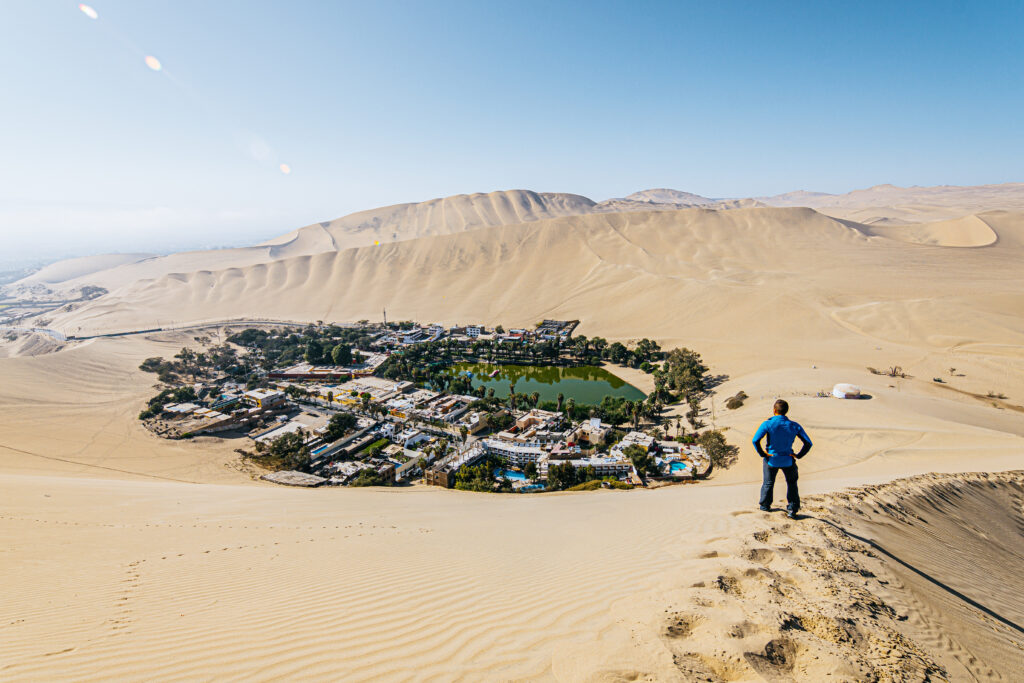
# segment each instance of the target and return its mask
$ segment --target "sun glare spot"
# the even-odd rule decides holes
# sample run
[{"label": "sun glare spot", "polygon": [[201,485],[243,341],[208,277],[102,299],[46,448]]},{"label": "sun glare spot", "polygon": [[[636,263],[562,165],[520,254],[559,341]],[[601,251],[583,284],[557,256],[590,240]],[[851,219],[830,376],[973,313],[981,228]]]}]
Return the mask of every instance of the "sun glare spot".
[{"label": "sun glare spot", "polygon": [[281,172],[286,175],[290,173],[291,171],[290,167],[288,164],[282,163],[279,167]]},{"label": "sun glare spot", "polygon": [[84,4],[79,4],[78,7],[82,13],[83,13],[89,18],[94,20],[98,18],[98,14],[95,9],[88,5]]},{"label": "sun glare spot", "polygon": [[162,68],[160,61],[156,58],[152,56],[146,56],[144,61],[145,61],[146,66],[155,71],[160,71]]},{"label": "sun glare spot", "polygon": [[380,245],[380,241],[378,240],[377,239],[374,243],[375,246],[379,246]]}]

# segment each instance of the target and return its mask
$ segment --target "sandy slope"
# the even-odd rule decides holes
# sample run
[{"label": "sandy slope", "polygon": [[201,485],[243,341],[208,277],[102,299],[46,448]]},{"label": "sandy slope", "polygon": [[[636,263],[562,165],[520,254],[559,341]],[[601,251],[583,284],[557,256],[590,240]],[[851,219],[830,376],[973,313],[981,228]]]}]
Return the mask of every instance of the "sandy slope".
[{"label": "sandy slope", "polygon": [[751,517],[753,529],[705,544],[693,553],[703,565],[704,579],[688,585],[689,574],[656,598],[670,610],[659,618],[635,622],[647,641],[660,638],[684,678],[700,680],[1017,680],[1024,664],[1024,602],[1020,598],[1024,577],[1019,568],[1024,556],[1024,470],[1000,474],[927,475],[810,499],[806,518],[797,523],[771,521],[763,513],[737,512]]},{"label": "sandy slope", "polygon": [[771,206],[803,206],[817,209],[829,215],[869,223],[884,221],[902,223],[930,222],[956,218],[993,209],[1024,211],[1024,183],[1007,183],[1005,184],[967,187],[953,186],[918,187],[900,187],[892,185],[880,185],[839,195],[801,191],[768,197],[760,197],[756,199]]},{"label": "sandy slope", "polygon": [[322,233],[330,238],[334,249],[371,245],[375,242],[391,242],[466,231],[478,228],[515,224],[568,215],[587,213],[595,205],[592,200],[578,195],[559,193],[540,193],[524,190],[510,190],[447,197],[418,203],[402,204],[355,213],[338,219],[305,227],[267,243],[283,246],[297,239],[301,241]]},{"label": "sandy slope", "polygon": [[154,256],[149,254],[103,254],[91,256],[81,257],[63,260],[46,266],[19,281],[19,284],[30,286],[36,284],[53,285],[63,283],[70,280],[83,278],[98,272],[118,267],[127,264],[135,263]]},{"label": "sandy slope", "polygon": [[[4,679],[196,679],[503,680],[515,679],[596,680],[769,680],[922,680],[921,673],[963,681],[967,671],[1011,681],[1020,664],[1021,633],[988,613],[1019,624],[1019,572],[985,573],[985,558],[961,575],[968,554],[946,560],[946,540],[977,540],[977,528],[1009,540],[992,562],[1020,561],[1019,506],[1019,485],[996,480],[960,501],[947,494],[940,507],[929,509],[927,487],[910,487],[917,500],[900,504],[930,516],[918,522],[873,501],[906,497],[906,485],[874,490],[869,505],[831,498],[808,501],[812,519],[785,525],[749,510],[752,485],[685,487],[649,492],[550,495],[525,499],[422,489],[410,491],[306,490],[4,475],[0,475],[5,501],[0,517],[5,583],[3,638],[0,642]],[[848,533],[876,539],[894,558],[865,546]],[[940,521],[938,539],[929,529],[930,520]]]},{"label": "sandy slope", "polygon": [[[359,247],[581,214],[683,210],[696,207],[723,210],[766,207],[812,207],[828,215],[877,227],[876,234],[912,242],[956,246],[979,246],[983,229],[955,225],[930,227],[921,224],[961,219],[970,222],[973,214],[990,210],[1024,211],[1024,183],[985,186],[909,188],[883,185],[839,195],[801,191],[761,198],[712,199],[672,189],[652,189],[597,203],[580,195],[513,190],[470,194],[377,208],[303,227],[254,247],[190,252],[161,256],[114,254],[84,257],[58,262],[9,287],[13,292],[40,285],[63,291],[89,284],[111,289],[179,272],[239,268],[281,259]],[[911,230],[887,232],[888,227],[915,225]]]},{"label": "sandy slope", "polygon": [[962,247],[980,247],[992,245],[998,240],[998,235],[985,220],[985,214],[981,214],[930,223],[898,225],[874,223],[866,230],[871,234],[906,242],[939,246]]},{"label": "sandy slope", "polygon": [[44,284],[65,289],[91,284],[113,289],[143,280],[160,278],[172,273],[244,267],[280,259],[335,251],[341,249],[417,238],[588,212],[595,202],[579,195],[511,190],[469,195],[460,195],[417,203],[402,204],[365,211],[298,229],[273,240],[251,247],[185,252],[163,256],[103,255],[66,260],[51,265],[15,284],[14,288],[35,284]]}]

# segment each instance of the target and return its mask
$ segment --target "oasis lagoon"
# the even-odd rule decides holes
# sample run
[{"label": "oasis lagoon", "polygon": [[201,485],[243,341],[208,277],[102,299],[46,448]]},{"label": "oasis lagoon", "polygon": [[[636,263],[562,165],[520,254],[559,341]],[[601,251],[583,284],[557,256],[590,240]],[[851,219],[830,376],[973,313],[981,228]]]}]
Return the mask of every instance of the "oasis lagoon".
[{"label": "oasis lagoon", "polygon": [[457,363],[448,368],[449,373],[455,375],[470,373],[473,389],[483,386],[488,389],[494,388],[496,398],[508,398],[513,382],[517,394],[529,395],[537,391],[541,401],[556,401],[560,392],[566,399],[573,398],[577,404],[597,405],[605,396],[622,397],[628,400],[641,400],[646,397],[642,391],[602,368],[594,366],[565,367],[474,363]]}]

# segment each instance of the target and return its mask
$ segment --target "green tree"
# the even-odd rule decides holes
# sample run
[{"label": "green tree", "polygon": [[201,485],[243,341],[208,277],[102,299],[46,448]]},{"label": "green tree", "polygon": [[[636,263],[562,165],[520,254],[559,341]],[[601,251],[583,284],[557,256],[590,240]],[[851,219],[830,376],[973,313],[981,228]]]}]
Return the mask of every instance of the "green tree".
[{"label": "green tree", "polygon": [[310,460],[310,453],[304,444],[306,435],[302,429],[297,431],[284,434],[272,441],[267,449],[269,457],[277,462],[280,469],[302,470],[308,467]]},{"label": "green tree", "polygon": [[383,486],[388,485],[381,476],[375,469],[367,468],[360,471],[347,485],[356,487],[377,486]]},{"label": "green tree", "polygon": [[727,468],[734,464],[738,458],[739,448],[728,444],[722,431],[718,430],[710,430],[700,434],[696,442],[704,448],[708,455],[710,464],[703,477],[708,477],[715,467]]},{"label": "green tree", "polygon": [[548,468],[547,480],[547,484],[546,488],[550,490],[564,490],[577,484],[577,476],[576,469],[570,461],[566,461],[560,464],[550,464]]},{"label": "green tree", "polygon": [[335,365],[350,365],[352,362],[352,349],[348,344],[340,343],[333,347],[331,354],[331,359]]},{"label": "green tree", "polygon": [[322,363],[323,359],[323,349],[321,344],[317,339],[312,339],[307,342],[304,357],[305,361],[314,365]]},{"label": "green tree", "polygon": [[354,429],[357,425],[357,419],[354,415],[344,412],[340,412],[332,416],[323,435],[324,441],[328,442],[332,442],[342,438],[345,434]]},{"label": "green tree", "polygon": [[621,342],[614,342],[608,349],[608,359],[615,363],[622,364],[626,361],[630,354],[628,349]]},{"label": "green tree", "polygon": [[689,398],[706,390],[706,376],[707,368],[703,363],[699,354],[686,348],[678,348],[668,352],[663,366],[663,370],[667,385],[672,389]]},{"label": "green tree", "polygon": [[642,447],[638,445],[634,444],[625,448],[623,452],[626,457],[630,460],[640,475],[645,476],[650,470],[654,468],[656,463],[655,458]]}]

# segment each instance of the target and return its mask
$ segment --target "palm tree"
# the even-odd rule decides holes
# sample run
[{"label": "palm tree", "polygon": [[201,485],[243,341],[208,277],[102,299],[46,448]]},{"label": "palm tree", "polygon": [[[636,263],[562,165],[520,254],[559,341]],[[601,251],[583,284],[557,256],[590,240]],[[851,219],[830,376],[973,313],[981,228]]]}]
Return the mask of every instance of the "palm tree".
[{"label": "palm tree", "polygon": [[533,407],[537,407],[539,402],[540,396],[539,392],[531,392],[530,398],[530,402]]},{"label": "palm tree", "polygon": [[562,412],[564,399],[564,395],[560,392],[557,396],[557,412]]}]

